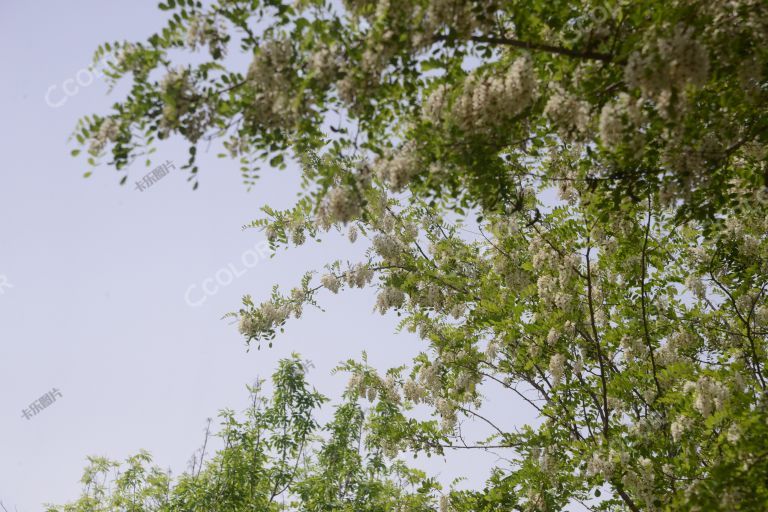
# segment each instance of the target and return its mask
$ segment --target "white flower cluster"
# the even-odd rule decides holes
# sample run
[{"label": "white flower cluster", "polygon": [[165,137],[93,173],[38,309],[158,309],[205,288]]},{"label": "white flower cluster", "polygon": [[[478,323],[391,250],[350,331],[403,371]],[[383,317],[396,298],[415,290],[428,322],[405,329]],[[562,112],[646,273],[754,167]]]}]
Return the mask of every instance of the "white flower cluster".
[{"label": "white flower cluster", "polygon": [[681,330],[671,335],[667,340],[666,343],[662,345],[656,353],[658,362],[663,365],[669,365],[680,361],[680,351],[690,347],[695,341],[694,337],[691,333]]},{"label": "white flower cluster", "polygon": [[711,178],[710,171],[714,163],[725,153],[724,139],[717,137],[711,132],[694,141],[683,137],[679,130],[669,130],[664,138],[665,145],[661,154],[661,165],[664,169],[677,175],[678,179],[674,181],[667,181],[661,192],[660,198],[665,205],[672,204],[674,200],[688,196],[697,186],[708,183]]},{"label": "white flower cluster", "polygon": [[621,338],[620,343],[621,348],[622,348],[625,361],[630,362],[644,358],[648,352],[648,348],[642,338],[638,335],[631,336],[626,335]]},{"label": "white flower cluster", "polygon": [[734,443],[738,442],[742,435],[742,431],[738,424],[734,423],[729,427],[726,433],[726,438],[729,442]]},{"label": "white flower cluster", "polygon": [[[448,27],[461,37],[467,37],[481,27],[483,23],[488,24],[493,23],[494,19],[488,11],[491,4],[479,3],[475,4],[453,0],[434,0],[427,2],[426,8],[418,7],[414,13],[413,19],[422,19],[421,30],[414,37],[414,45],[418,47],[422,45],[431,45],[435,34],[439,33],[444,27]],[[481,14],[477,11],[481,7],[487,11]]]},{"label": "white flower cluster", "polygon": [[573,368],[573,374],[580,377],[581,376],[584,369],[584,361],[581,357],[575,361]]},{"label": "white flower cluster", "polygon": [[531,255],[531,262],[535,271],[541,271],[548,267],[554,266],[555,262],[557,258],[557,254],[539,233],[531,236],[528,247],[528,251]]},{"label": "white flower cluster", "polygon": [[573,297],[561,289],[561,285],[558,279],[549,275],[541,275],[537,281],[537,286],[539,298],[545,305],[563,310],[571,310],[573,303]]},{"label": "white flower cluster", "polygon": [[114,142],[119,134],[120,124],[118,121],[111,117],[103,120],[99,128],[99,130],[90,142],[89,153],[96,155],[100,154],[108,142]]},{"label": "white flower cluster", "polygon": [[257,338],[265,334],[272,332],[277,327],[283,324],[288,317],[292,312],[297,313],[288,305],[277,306],[271,302],[268,302],[263,304],[252,313],[247,313],[241,314],[239,324],[239,332],[249,338]]},{"label": "white flower cluster", "polygon": [[670,427],[670,432],[674,442],[678,442],[681,440],[686,431],[690,429],[694,421],[690,418],[685,416],[678,416],[672,423]]},{"label": "white flower cluster", "polygon": [[354,373],[350,379],[347,386],[347,390],[358,395],[359,397],[367,399],[371,402],[375,401],[380,395],[382,399],[386,399],[396,403],[400,403],[401,399],[395,378],[391,375],[382,378],[374,371],[363,373]]},{"label": "white flower cluster", "polygon": [[170,128],[176,126],[179,118],[189,112],[196,94],[194,87],[190,79],[190,73],[188,69],[181,68],[177,68],[169,71],[162,79],[160,83],[160,88],[163,95],[172,97],[174,100],[164,102],[161,123],[163,131],[168,132]]},{"label": "white flower cluster", "polygon": [[[632,437],[647,438],[657,436],[660,429],[664,429],[665,420],[661,415],[655,414],[649,414],[649,415],[641,418],[629,426],[628,432]],[[643,398],[647,402],[654,397],[655,390],[649,387],[642,392]]]},{"label": "white flower cluster", "polygon": [[448,432],[452,431],[456,427],[457,419],[456,408],[450,400],[443,398],[438,398],[435,403],[436,408],[441,417],[441,427],[443,431]]},{"label": "white flower cluster", "polygon": [[625,473],[622,479],[622,483],[629,489],[633,490],[644,500],[648,510],[658,510],[658,506],[654,505],[655,497],[653,493],[655,480],[654,465],[652,461],[645,457],[639,457],[637,467],[630,470]]},{"label": "white flower cluster", "polygon": [[466,79],[461,93],[454,104],[452,110],[452,117],[461,128],[467,131],[474,131],[494,128],[518,114],[530,106],[536,97],[537,85],[532,61],[528,55],[516,59],[505,75],[494,75],[481,77],[476,74],[471,75]]},{"label": "white flower cluster", "polygon": [[430,120],[434,123],[438,123],[443,119],[448,107],[448,88],[445,84],[441,84],[428,96],[423,109],[423,114],[425,118]]},{"label": "white flower cluster", "polygon": [[400,403],[401,399],[399,391],[395,377],[391,375],[387,375],[387,377],[381,381],[383,389],[384,394],[387,398],[387,399],[396,403]]},{"label": "white flower cluster", "polygon": [[[748,232],[745,220],[732,216],[726,219],[726,234],[730,240],[734,241],[739,248],[740,252],[745,258],[755,260],[768,257],[765,250],[761,245],[761,240],[765,240],[765,235],[758,238]],[[750,223],[754,226],[758,223],[750,219]],[[764,159],[768,155],[763,155]]]},{"label": "white flower cluster", "polygon": [[450,499],[448,495],[442,495],[440,496],[439,505],[439,512],[451,512],[454,510],[453,509],[450,505]]},{"label": "white flower cluster", "polygon": [[116,58],[116,65],[119,69],[124,71],[137,70],[139,62],[135,62],[133,58],[139,50],[138,46],[132,43],[126,43],[118,50]]},{"label": "white flower cluster", "polygon": [[655,101],[661,113],[667,113],[673,90],[682,91],[689,85],[701,86],[707,81],[709,74],[709,57],[708,50],[694,38],[693,28],[678,24],[670,37],[657,39],[644,47],[641,51],[633,52],[629,57],[625,69],[625,81],[631,87],[636,87],[640,89],[644,97]]},{"label": "white flower cluster", "polygon": [[430,364],[426,364],[420,368],[418,375],[418,380],[421,385],[433,394],[439,393],[442,388],[442,376],[441,378],[442,361],[436,360]]},{"label": "white flower cluster", "polygon": [[187,45],[194,50],[200,47],[207,45],[211,55],[216,58],[222,58],[226,53],[225,39],[226,37],[226,28],[222,22],[214,16],[194,16],[190,19],[187,31]]},{"label": "white flower cluster", "polygon": [[[366,76],[373,77],[378,77],[386,67],[390,61],[396,50],[397,39],[395,31],[388,29],[375,38],[368,40],[360,64],[362,69]],[[383,2],[379,2],[379,6],[383,5]]]},{"label": "white flower cluster", "polygon": [[378,389],[374,386],[368,386],[364,375],[359,373],[354,373],[350,379],[347,386],[348,391],[356,394],[361,398],[367,399],[368,401],[373,402],[378,397]]},{"label": "white flower cluster", "polygon": [[294,55],[294,51],[289,39],[271,39],[266,41],[259,49],[249,67],[248,74],[248,78],[264,86],[281,86],[284,79],[282,75],[291,70]]},{"label": "white flower cluster", "polygon": [[337,77],[342,64],[338,48],[335,45],[331,46],[322,46],[312,54],[309,60],[309,71],[312,77],[322,85],[325,86],[333,82]]},{"label": "white flower cluster", "polygon": [[415,146],[412,142],[408,142],[392,155],[382,157],[374,164],[374,170],[377,176],[384,182],[388,184],[393,191],[397,192],[402,190],[409,182],[414,174],[418,171],[419,163],[418,155]]},{"label": "white flower cluster", "polygon": [[558,265],[559,281],[562,287],[567,286],[570,281],[577,277],[578,273],[581,269],[583,257],[580,253],[571,253],[562,258]]},{"label": "white flower cluster", "polygon": [[341,286],[341,282],[336,275],[330,273],[322,276],[321,280],[321,284],[327,289],[331,291],[332,293],[337,294]]},{"label": "white flower cluster", "polygon": [[403,249],[398,241],[393,235],[381,234],[374,237],[372,243],[374,251],[384,259],[387,260],[397,260],[403,251]]},{"label": "white flower cluster", "polygon": [[756,323],[760,326],[768,326],[768,306],[762,306],[755,308],[754,317]]},{"label": "white flower cluster", "polygon": [[685,285],[691,292],[696,298],[701,299],[705,298],[707,289],[703,281],[698,277],[694,275],[688,275],[685,281]]},{"label": "white flower cluster", "polygon": [[434,309],[436,311],[442,311],[446,305],[446,299],[445,295],[440,287],[434,284],[426,284],[420,287],[416,300],[421,307]]},{"label": "white flower cluster", "polygon": [[551,374],[552,378],[552,385],[555,386],[559,385],[563,377],[565,370],[565,361],[566,359],[564,355],[559,353],[551,356],[549,364],[549,370]]},{"label": "white flower cluster", "polygon": [[612,459],[612,454],[605,454],[597,451],[593,452],[592,456],[587,463],[586,471],[586,475],[590,477],[599,476],[606,480],[612,476],[615,469],[615,465]]},{"label": "white flower cluster", "polygon": [[291,94],[292,88],[294,51],[290,41],[286,39],[273,39],[265,42],[259,49],[249,67],[247,77],[256,90],[255,98],[250,111],[257,121],[269,127],[280,128],[291,126],[295,121],[297,114]]},{"label": "white flower cluster", "polygon": [[[460,395],[470,394],[475,390],[477,385],[482,381],[482,377],[479,372],[470,372],[461,370],[455,378],[454,388],[455,392]],[[468,401],[471,395],[464,398]]]},{"label": "white flower cluster", "polygon": [[554,346],[560,338],[560,334],[558,330],[557,329],[553,327],[548,333],[547,338],[547,342],[550,346]]},{"label": "white flower cluster", "polygon": [[707,417],[720,410],[729,397],[729,389],[722,383],[714,380],[707,376],[703,376],[695,383],[694,404],[694,408],[705,417]]},{"label": "white flower cluster", "polygon": [[361,263],[358,263],[352,267],[346,272],[345,277],[346,277],[348,286],[353,287],[362,288],[372,281],[374,271],[369,266]]},{"label": "white flower cluster", "polygon": [[614,149],[626,141],[631,147],[636,149],[640,141],[640,135],[639,128],[643,121],[642,111],[640,107],[642,100],[635,101],[631,96],[625,93],[620,93],[615,101],[605,104],[601,111],[599,122],[599,131],[602,142],[608,149]]},{"label": "white flower cluster", "polygon": [[427,396],[427,390],[422,386],[418,384],[419,383],[412,379],[407,379],[403,386],[403,394],[406,399],[415,403],[419,403],[424,401]]},{"label": "white flower cluster", "polygon": [[556,279],[551,276],[543,275],[537,279],[537,286],[539,297],[543,302],[553,302],[555,298],[558,288]]},{"label": "white flower cluster", "polygon": [[376,304],[374,309],[383,315],[391,308],[395,308],[396,309],[402,307],[405,301],[405,294],[399,289],[388,286],[381,290],[377,297]]},{"label": "white flower cluster", "polygon": [[565,140],[569,140],[577,138],[585,132],[588,126],[591,108],[588,103],[567,92],[559,85],[554,85],[553,91],[544,108],[544,114],[551,120],[560,136]]},{"label": "white flower cluster", "polygon": [[499,343],[495,338],[488,343],[484,353],[486,361],[492,363],[496,358],[499,352],[500,346],[499,348]]},{"label": "white flower cluster", "polygon": [[318,210],[318,224],[325,229],[336,223],[346,224],[359,216],[362,210],[361,202],[355,190],[350,187],[344,186],[336,186],[330,190],[324,199]]}]

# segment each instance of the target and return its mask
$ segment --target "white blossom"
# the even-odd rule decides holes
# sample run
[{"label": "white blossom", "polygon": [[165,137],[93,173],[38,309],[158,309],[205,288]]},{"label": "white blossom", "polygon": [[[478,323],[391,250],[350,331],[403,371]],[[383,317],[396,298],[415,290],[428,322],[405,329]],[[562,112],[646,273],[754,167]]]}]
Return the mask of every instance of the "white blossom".
[{"label": "white blossom", "polygon": [[559,339],[560,335],[559,331],[553,327],[554,328],[551,328],[547,336],[547,341],[549,345],[555,345]]},{"label": "white blossom", "polygon": [[358,236],[358,230],[356,226],[352,225],[349,227],[348,234],[348,238],[351,243],[353,243],[357,240]]},{"label": "white blossom", "polygon": [[375,309],[383,315],[391,308],[401,308],[405,300],[405,294],[399,289],[392,287],[386,287],[378,294]]},{"label": "white blossom", "polygon": [[634,101],[632,97],[625,93],[620,93],[615,101],[606,103],[601,110],[599,122],[599,132],[602,143],[609,149],[615,149],[625,141],[632,147],[636,147],[639,140],[640,133],[639,128],[643,120],[639,102]]},{"label": "white blossom", "polygon": [[309,60],[309,69],[312,76],[322,84],[326,85],[332,82],[340,70],[341,65],[338,55],[338,49],[334,46],[328,47],[323,45],[313,53]]},{"label": "white blossom", "polygon": [[557,85],[553,87],[553,92],[546,104],[544,110],[544,114],[552,121],[560,135],[566,139],[570,139],[578,136],[586,131],[589,122],[590,106],[586,101],[579,100],[575,95],[566,92],[561,86]]},{"label": "white blossom", "polygon": [[373,276],[373,270],[368,265],[360,264],[355,264],[346,274],[348,285],[351,287],[363,288],[366,284],[370,283]]},{"label": "white blossom", "polygon": [[441,428],[445,431],[451,431],[456,426],[457,420],[456,410],[449,400],[440,397],[436,402],[436,408],[441,417]]},{"label": "white blossom", "polygon": [[374,237],[372,243],[374,251],[386,260],[395,260],[401,255],[402,250],[397,240],[392,235],[381,234]]},{"label": "white blossom", "polygon": [[694,275],[690,275],[686,278],[685,285],[693,294],[697,298],[701,299],[705,298],[706,294],[706,287],[701,279]]},{"label": "white blossom", "polygon": [[526,55],[515,60],[505,75],[480,76],[476,74],[470,75],[465,81],[461,93],[452,107],[452,116],[459,126],[466,130],[479,130],[491,128],[523,111],[532,103],[536,96],[537,86],[532,60]]},{"label": "white blossom", "polygon": [[727,387],[723,384],[707,376],[701,376],[695,385],[694,408],[702,414],[702,416],[707,417],[711,415],[716,411],[721,409],[728,397],[729,393]]},{"label": "white blossom", "polygon": [[674,31],[669,37],[661,38],[630,54],[625,69],[625,81],[631,87],[636,87],[640,89],[644,97],[650,98],[656,101],[660,111],[665,112],[668,108],[672,89],[682,90],[688,85],[701,86],[707,81],[709,74],[709,56],[706,48],[694,38],[693,28],[680,24],[675,27]]},{"label": "white blossom", "polygon": [[442,386],[441,371],[441,365],[437,360],[431,364],[428,364],[421,367],[418,376],[419,380],[425,388],[433,392],[436,392],[440,390]]},{"label": "white blossom", "polygon": [[291,232],[291,240],[294,245],[299,246],[303,244],[306,240],[306,235],[304,227],[300,225],[295,227]]},{"label": "white blossom", "polygon": [[337,276],[331,273],[324,275],[321,279],[321,283],[326,289],[330,290],[334,294],[338,293],[341,286],[341,283]]},{"label": "white blossom", "polygon": [[562,354],[554,354],[550,359],[549,366],[549,370],[552,376],[553,386],[558,385],[561,381],[564,374],[565,366],[565,356]]},{"label": "white blossom", "polygon": [[606,479],[610,477],[613,471],[613,465],[610,458],[599,452],[594,452],[587,464],[586,473],[587,476],[600,476]]},{"label": "white blossom", "polygon": [[388,184],[393,191],[397,192],[402,190],[408,184],[412,177],[418,170],[419,163],[415,146],[411,143],[407,143],[394,153],[394,154],[380,158],[374,165],[374,171],[381,180]]},{"label": "white blossom", "polygon": [[103,120],[99,128],[99,130],[90,143],[89,152],[94,155],[101,153],[101,152],[108,142],[114,142],[119,134],[120,124],[116,119],[109,117]]},{"label": "white blossom", "polygon": [[742,434],[741,429],[738,424],[734,423],[733,422],[727,431],[726,436],[727,440],[732,443],[737,443],[741,437]]},{"label": "white blossom", "polygon": [[285,128],[293,125],[298,116],[297,105],[291,93],[295,74],[293,62],[294,58],[294,51],[290,41],[286,39],[270,39],[263,42],[254,56],[247,73],[247,78],[256,91],[253,101],[249,107],[249,117],[263,125],[272,128]]},{"label": "white blossom", "polygon": [[418,384],[415,380],[411,379],[407,379],[403,386],[403,393],[406,399],[411,401],[417,403],[421,401],[425,398],[427,394],[427,390],[422,386]]},{"label": "white blossom", "polygon": [[326,223],[333,223],[340,222],[345,224],[359,216],[361,209],[360,203],[354,190],[347,187],[336,186],[329,191],[320,213],[321,216],[326,215]]},{"label": "white blossom", "polygon": [[429,95],[425,103],[424,110],[424,117],[434,122],[439,122],[442,118],[447,108],[447,96],[448,90],[446,85],[441,84]]},{"label": "white blossom", "polygon": [[226,34],[226,28],[222,22],[214,16],[194,16],[189,19],[189,24],[187,29],[186,42],[189,47],[193,49],[207,45],[209,49],[210,54],[215,57],[222,57],[226,52],[225,40]]}]

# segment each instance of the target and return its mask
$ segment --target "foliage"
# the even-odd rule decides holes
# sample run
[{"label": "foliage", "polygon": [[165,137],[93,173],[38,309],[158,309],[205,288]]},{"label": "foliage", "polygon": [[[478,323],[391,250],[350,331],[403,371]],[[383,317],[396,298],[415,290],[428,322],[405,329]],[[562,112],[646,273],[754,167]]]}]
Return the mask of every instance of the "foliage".
[{"label": "foliage", "polygon": [[331,422],[321,428],[313,417],[325,399],[309,387],[305,379],[306,365],[295,356],[281,362],[272,379],[275,391],[269,399],[263,394],[260,384],[250,388],[252,402],[241,420],[230,410],[221,411],[221,447],[208,461],[204,461],[209,433],[198,457],[193,458],[190,470],[175,478],[153,465],[150,455],[144,452],[129,458],[122,464],[98,457],[92,457],[82,479],[84,493],[76,502],[60,507],[49,507],[50,512],[88,512],[103,511],[154,512],[193,511],[208,512],[213,510],[262,511],[298,510],[319,512],[328,510],[343,511],[429,510],[437,487],[420,472],[408,469],[399,463],[387,463],[376,446],[368,448],[362,426],[366,414],[353,398],[338,407]]},{"label": "foliage", "polygon": [[[560,510],[576,502],[594,510],[764,510],[768,505],[768,415],[766,397],[766,338],[768,334],[767,140],[768,6],[759,0],[699,1],[400,1],[293,2],[221,1],[206,7],[195,1],[170,0],[160,7],[174,12],[167,27],[144,43],[112,43],[96,53],[114,55],[113,79],[132,74],[132,92],[106,117],[85,117],[75,136],[89,147],[92,164],[107,153],[118,170],[151,147],[155,140],[179,133],[191,143],[189,167],[194,180],[197,143],[219,137],[232,156],[240,158],[246,182],[252,184],[260,161],[284,168],[291,159],[300,164],[304,191],[294,207],[281,212],[268,207],[251,226],[264,229],[273,247],[303,244],[329,230],[347,230],[350,239],[371,245],[362,262],[332,261],[318,281],[310,271],[288,294],[277,289],[261,304],[248,296],[235,316],[248,343],[268,342],[308,305],[319,305],[324,293],[371,286],[378,288],[377,311],[397,310],[402,327],[420,333],[425,350],[409,364],[383,372],[351,359],[340,367],[353,374],[346,397],[362,396],[373,404],[366,420],[340,406],[345,430],[361,431],[382,464],[404,452],[444,453],[457,448],[503,450],[505,461],[492,468],[485,489],[453,491],[439,502],[443,510]],[[484,398],[493,387],[507,392],[510,402],[534,409],[541,422],[513,427],[498,423]],[[337,510],[345,507],[319,477],[303,479],[291,489],[309,505]],[[357,456],[332,442],[320,451],[317,463],[343,469]],[[171,50],[194,49],[207,44],[210,58],[195,66],[172,67]],[[225,68],[224,49],[237,45],[253,60],[246,72]],[[487,426],[487,437],[467,439],[460,427],[468,420]],[[379,506],[377,496],[354,491],[356,510]],[[430,504],[414,493],[414,510]]]},{"label": "foliage", "polygon": [[[222,0],[206,7],[197,0],[171,0],[159,7],[173,13],[166,27],[143,43],[114,42],[100,47],[95,57],[113,56],[110,78],[132,77],[131,92],[108,116],[85,117],[75,136],[89,147],[92,163],[111,145],[111,163],[119,170],[151,147],[156,139],[179,133],[190,142],[190,177],[196,179],[196,145],[209,138],[223,138],[231,155],[240,158],[246,181],[252,182],[258,162],[268,160],[273,167],[285,167],[286,156],[328,152],[334,159],[355,158],[372,164],[379,176],[397,190],[410,183],[410,191],[462,211],[476,204],[497,212],[517,207],[527,178],[587,181],[588,199],[611,207],[626,197],[641,198],[650,191],[659,191],[666,205],[677,206],[685,217],[707,218],[768,185],[765,154],[768,57],[768,7],[760,0],[717,2],[655,0],[462,2],[450,0],[348,0],[343,6],[321,0],[297,1]],[[349,177],[331,164],[304,178],[325,188]],[[253,58],[248,70],[232,70],[225,66],[226,49],[234,45]],[[208,48],[208,59],[197,65],[178,65],[174,51]],[[563,154],[571,156],[568,166],[551,165]]]}]

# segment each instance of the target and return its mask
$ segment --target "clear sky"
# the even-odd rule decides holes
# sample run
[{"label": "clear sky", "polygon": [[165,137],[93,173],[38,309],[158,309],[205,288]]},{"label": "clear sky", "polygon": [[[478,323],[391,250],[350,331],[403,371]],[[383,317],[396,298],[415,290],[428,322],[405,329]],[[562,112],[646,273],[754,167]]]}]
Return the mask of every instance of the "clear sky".
[{"label": "clear sky", "polygon": [[[243,294],[265,299],[274,283],[292,287],[304,272],[339,257],[353,259],[365,249],[337,237],[286,252],[246,269],[242,256],[264,239],[260,232],[240,228],[258,216],[261,205],[288,206],[296,194],[296,172],[267,170],[259,185],[249,192],[242,186],[236,162],[215,158],[218,147],[201,156],[200,188],[193,193],[182,170],[175,170],[144,192],[118,185],[119,175],[109,167],[98,168],[91,178],[83,179],[87,164],[69,156],[68,137],[80,115],[105,112],[121,91],[109,95],[102,81],[89,82],[86,70],[96,45],[104,41],[144,39],[164,23],[164,15],[151,0],[40,2],[1,0],[0,5],[0,54],[4,68],[0,88],[0,407],[0,499],[10,511],[31,512],[42,510],[42,503],[61,503],[78,497],[79,481],[88,454],[122,459],[142,449],[150,450],[158,464],[179,473],[201,441],[206,419],[225,406],[238,410],[246,406],[246,384],[272,373],[278,359],[296,351],[316,364],[309,377],[321,392],[338,397],[347,377],[329,372],[341,360],[368,352],[370,361],[380,369],[401,364],[425,345],[408,333],[395,334],[396,317],[374,315],[372,290],[322,296],[325,312],[308,310],[302,320],[292,321],[273,349],[247,351],[237,329],[221,316],[238,308]],[[425,464],[447,482],[460,474],[481,482],[494,455],[466,454]],[[203,284],[231,263],[241,275],[196,306],[189,304],[184,295],[191,289],[190,302],[201,302]],[[170,160],[180,167],[186,156],[186,146],[173,140],[161,145],[156,160]],[[63,395],[29,420],[21,412],[54,387]],[[493,406],[511,419],[520,419],[509,398]],[[150,170],[137,163],[129,172],[129,184]]]}]

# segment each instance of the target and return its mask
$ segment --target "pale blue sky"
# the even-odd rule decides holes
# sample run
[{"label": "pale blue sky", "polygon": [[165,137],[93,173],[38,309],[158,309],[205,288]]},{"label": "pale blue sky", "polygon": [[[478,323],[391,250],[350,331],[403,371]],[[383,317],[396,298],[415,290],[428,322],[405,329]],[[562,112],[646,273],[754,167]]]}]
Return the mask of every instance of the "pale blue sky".
[{"label": "pale blue sky", "polygon": [[[373,291],[356,291],[322,298],[327,312],[309,310],[301,321],[292,321],[273,349],[247,352],[237,330],[220,316],[238,308],[242,294],[265,298],[273,284],[295,285],[305,270],[318,269],[334,258],[353,258],[365,248],[359,244],[351,248],[341,237],[329,237],[321,246],[309,245],[260,262],[198,307],[189,307],[184,293],[231,263],[242,269],[241,255],[264,239],[258,231],[242,231],[240,227],[257,217],[266,199],[274,206],[287,206],[295,196],[295,172],[266,172],[259,186],[249,193],[241,183],[236,163],[215,158],[215,150],[201,156],[200,188],[193,192],[183,171],[176,170],[145,192],[118,186],[118,174],[108,167],[99,168],[90,179],[83,179],[84,161],[70,157],[67,138],[80,115],[104,111],[119,95],[108,96],[100,80],[83,88],[70,80],[87,81],[84,73],[94,48],[105,40],[144,39],[165,22],[154,1],[105,1],[33,2],[2,0],[0,7],[0,53],[4,69],[0,93],[0,341],[0,502],[21,512],[41,511],[43,502],[61,503],[76,498],[86,455],[102,455],[120,460],[142,448],[150,451],[158,464],[180,473],[201,441],[205,421],[223,407],[242,408],[246,402],[245,384],[271,373],[277,360],[296,350],[317,365],[310,377],[319,390],[334,397],[344,388],[346,376],[329,374],[335,363],[366,350],[372,363],[380,368],[401,364],[425,345],[409,333],[394,334],[397,317],[372,314]],[[460,459],[427,463],[446,481],[461,474],[482,482],[489,456],[462,454]],[[55,386],[64,396],[30,420],[22,419],[22,410]],[[162,145],[156,160],[168,159],[180,166],[186,156],[186,147],[176,140]],[[510,418],[516,415],[508,398],[493,409],[506,409]],[[129,173],[133,181],[148,171],[139,165]]]}]

